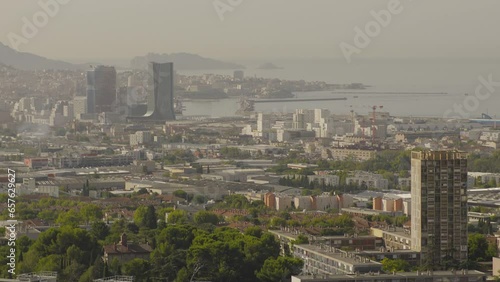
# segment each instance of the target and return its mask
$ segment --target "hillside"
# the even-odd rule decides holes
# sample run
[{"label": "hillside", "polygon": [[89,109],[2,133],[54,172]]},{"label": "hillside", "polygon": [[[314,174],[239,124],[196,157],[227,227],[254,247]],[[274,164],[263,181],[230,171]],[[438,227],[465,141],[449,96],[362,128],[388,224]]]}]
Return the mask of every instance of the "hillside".
[{"label": "hillside", "polygon": [[33,54],[24,52],[19,52],[1,43],[0,44],[0,63],[22,70],[37,70],[44,69],[65,70],[69,70],[80,69],[80,66],[69,63],[63,61],[55,60],[50,59]]},{"label": "hillside", "polygon": [[148,55],[135,57],[131,62],[131,67],[134,69],[143,69],[147,68],[147,64],[152,61],[161,63],[166,62],[173,62],[176,70],[199,70],[222,69],[244,69],[245,67],[241,65],[233,63],[220,61],[218,60],[202,57],[196,54],[183,53],[161,54],[153,53],[149,53]]}]

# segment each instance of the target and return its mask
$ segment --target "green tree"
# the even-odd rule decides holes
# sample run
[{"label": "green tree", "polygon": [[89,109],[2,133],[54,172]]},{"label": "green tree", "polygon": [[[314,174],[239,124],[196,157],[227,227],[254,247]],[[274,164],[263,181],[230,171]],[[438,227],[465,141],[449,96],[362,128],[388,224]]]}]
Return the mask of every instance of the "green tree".
[{"label": "green tree", "polygon": [[303,265],[303,261],[297,258],[287,257],[280,257],[276,258],[270,258],[265,261],[262,267],[256,274],[258,279],[263,282],[281,282],[288,281],[292,275],[297,275],[301,272]]},{"label": "green tree", "polygon": [[148,261],[143,259],[136,258],[132,260],[123,264],[122,269],[122,274],[130,276],[134,276],[134,281],[140,282],[147,281],[148,275],[150,268],[151,267],[149,262]]},{"label": "green tree", "polygon": [[157,222],[156,211],[153,205],[149,205],[147,208],[144,218],[143,225],[148,228],[151,229],[156,229],[157,227]]},{"label": "green tree", "polygon": [[156,242],[157,246],[151,255],[151,260],[153,267],[152,272],[155,277],[159,277],[166,278],[170,281],[176,278],[175,274],[186,267],[186,253],[195,237],[196,229],[195,227],[188,225],[169,225],[156,236]]},{"label": "green tree", "polygon": [[177,190],[173,192],[173,195],[179,198],[186,199],[186,200],[188,199],[188,195],[187,192],[186,192],[182,190]]},{"label": "green tree", "polygon": [[248,152],[242,152],[239,148],[233,147],[224,147],[220,149],[220,154],[226,158],[229,159],[243,158],[247,158],[251,156],[250,155]]},{"label": "green tree", "polygon": [[94,267],[95,266],[91,266],[79,277],[78,282],[89,282],[94,280],[92,276],[93,275]]},{"label": "green tree", "polygon": [[146,188],[142,188],[137,191],[137,195],[149,194],[148,190]]},{"label": "green tree", "polygon": [[139,226],[143,226],[145,225],[145,221],[146,213],[148,212],[148,208],[145,206],[139,206],[135,211],[133,217],[135,225],[136,224]]},{"label": "green tree", "polygon": [[87,224],[92,221],[101,220],[102,220],[103,216],[103,213],[101,208],[94,204],[85,204],[80,210],[80,212]]},{"label": "green tree", "polygon": [[251,206],[250,202],[248,200],[245,196],[241,195],[230,195],[225,197],[223,203],[218,203],[218,207],[222,208],[243,209],[250,208]]},{"label": "green tree", "polygon": [[81,213],[76,212],[76,211],[72,209],[68,211],[60,213],[56,221],[57,224],[63,225],[67,225],[75,227],[79,225],[83,222],[83,218]]},{"label": "green tree", "polygon": [[128,231],[134,234],[138,234],[140,230],[138,226],[135,223],[131,222],[126,225],[127,232]]},{"label": "green tree", "polygon": [[470,234],[468,238],[468,252],[469,260],[477,262],[487,261],[491,260],[491,256],[487,253],[488,249],[489,246],[485,235],[476,233],[474,234]]},{"label": "green tree", "polygon": [[100,221],[94,221],[91,226],[90,233],[92,236],[98,240],[103,240],[110,234],[110,230],[109,228],[104,222]]},{"label": "green tree", "polygon": [[204,232],[195,237],[188,251],[187,260],[188,272],[195,274],[195,280],[228,281],[238,280],[243,281],[256,281],[255,273],[261,268],[267,258],[276,258],[279,254],[280,248],[279,243],[272,234],[266,233],[259,238],[243,234],[235,229],[223,227],[215,229],[212,233]]},{"label": "green tree", "polygon": [[497,257],[498,255],[498,250],[496,244],[494,243],[489,242],[488,244],[488,248],[486,252],[486,257]]},{"label": "green tree", "polygon": [[308,237],[302,234],[301,234],[299,235],[298,235],[296,240],[293,241],[294,244],[308,244],[309,242]]},{"label": "green tree", "polygon": [[207,223],[211,224],[216,225],[218,224],[220,220],[218,215],[215,214],[207,211],[198,211],[194,216],[194,222],[197,224],[203,224]]},{"label": "green tree", "polygon": [[285,219],[278,217],[273,217],[270,222],[270,225],[274,227],[287,226],[287,223]]},{"label": "green tree", "polygon": [[182,210],[176,210],[168,214],[168,224],[183,224],[187,222],[188,222],[188,215],[186,211]]},{"label": "green tree", "polygon": [[244,234],[247,235],[252,236],[257,238],[261,238],[263,234],[263,230],[259,227],[255,226],[253,226],[245,229]]},{"label": "green tree", "polygon": [[111,273],[111,274],[116,275],[121,275],[122,273],[122,269],[121,271],[122,264],[118,258],[113,258],[111,262],[110,261],[109,269]]},{"label": "green tree", "polygon": [[98,279],[106,277],[107,273],[106,272],[106,266],[102,258],[103,257],[98,256],[94,262],[92,269],[91,279]]},{"label": "green tree", "polygon": [[40,219],[51,222],[56,220],[58,216],[56,212],[57,211],[51,210],[43,210],[38,213],[37,217]]},{"label": "green tree", "polygon": [[385,258],[381,261],[382,265],[382,270],[389,273],[396,272],[402,272],[409,271],[411,268],[410,264],[406,261],[401,259],[393,259]]},{"label": "green tree", "polygon": [[183,268],[177,273],[176,280],[175,278],[174,282],[189,282],[190,280],[190,276],[188,272],[187,268]]},{"label": "green tree", "polygon": [[62,259],[62,257],[63,256],[54,254],[42,258],[38,261],[36,270],[39,271],[43,270],[46,271],[60,271],[61,269],[61,265],[60,263]]},{"label": "green tree", "polygon": [[[33,239],[32,241],[28,236],[24,235],[16,239],[16,246],[18,247],[19,251],[24,253],[28,251],[30,247],[33,243]],[[3,232],[2,234],[4,234]]]},{"label": "green tree", "polygon": [[206,197],[202,195],[195,195],[193,199],[193,202],[197,204],[204,204],[206,201]]},{"label": "green tree", "polygon": [[77,281],[92,263],[99,254],[100,247],[95,239],[85,230],[68,225],[65,225],[57,229],[53,228],[41,233],[37,240],[30,246],[28,251],[23,256],[23,260],[20,264],[20,271],[24,272],[43,271],[58,271],[61,275],[61,281]]}]

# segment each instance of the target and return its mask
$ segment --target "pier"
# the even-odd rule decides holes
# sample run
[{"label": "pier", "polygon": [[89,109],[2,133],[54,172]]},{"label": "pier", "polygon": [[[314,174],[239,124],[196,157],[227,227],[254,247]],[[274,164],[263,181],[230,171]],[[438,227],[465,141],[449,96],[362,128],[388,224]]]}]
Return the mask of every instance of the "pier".
[{"label": "pier", "polygon": [[296,102],[319,101],[328,101],[343,100],[347,100],[347,98],[345,97],[333,97],[329,98],[284,98],[262,99],[245,99],[245,98],[240,101],[240,109],[235,113],[239,114],[253,112],[255,108],[254,105],[257,103],[262,103],[285,102]]},{"label": "pier", "polygon": [[296,102],[315,101],[323,101],[342,100],[347,100],[347,98],[345,97],[340,98],[336,97],[338,98],[288,98],[268,99],[249,99],[247,100],[253,103],[262,103],[281,102]]}]

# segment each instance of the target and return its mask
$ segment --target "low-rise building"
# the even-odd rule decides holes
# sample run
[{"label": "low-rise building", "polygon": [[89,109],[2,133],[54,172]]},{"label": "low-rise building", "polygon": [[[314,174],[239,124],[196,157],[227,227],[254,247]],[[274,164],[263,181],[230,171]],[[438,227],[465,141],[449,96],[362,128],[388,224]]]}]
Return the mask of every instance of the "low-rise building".
[{"label": "low-rise building", "polygon": [[304,273],[324,275],[341,274],[347,274],[376,272],[380,272],[382,269],[381,263],[373,261],[367,258],[356,255],[352,253],[346,252],[339,249],[324,245],[293,245],[293,255],[298,258],[302,259],[304,262]]},{"label": "low-rise building", "polygon": [[302,276],[292,276],[291,282],[357,282],[355,281],[372,282],[380,281],[389,282],[399,282],[403,281],[426,282],[450,281],[469,282],[481,282],[486,280],[486,274],[478,271],[470,270],[454,270],[450,271],[428,271],[406,272],[386,274],[378,272],[362,274],[352,274],[328,275]]},{"label": "low-rise building", "polygon": [[138,131],[133,134],[130,134],[130,146],[145,145],[149,144],[153,141],[151,132],[147,131]]},{"label": "low-rise building", "polygon": [[25,165],[32,169],[38,169],[43,168],[48,166],[48,162],[49,163],[47,158],[25,158],[24,161]]},{"label": "low-rise building", "polygon": [[385,243],[386,248],[390,251],[399,250],[411,250],[411,242],[410,231],[409,229],[394,227],[390,227],[385,229],[375,228],[371,228],[371,233],[372,235],[383,239]]},{"label": "low-rise building", "polygon": [[104,246],[104,253],[103,260],[107,263],[111,263],[114,259],[118,259],[122,263],[124,263],[137,258],[148,260],[152,251],[152,247],[148,243],[142,244],[131,243],[127,241],[127,236],[125,233],[121,235],[121,239],[119,243]]},{"label": "low-rise building", "polygon": [[308,175],[307,177],[309,182],[313,182],[317,181],[319,183],[317,184],[328,186],[326,185],[337,186],[339,185],[339,176],[335,175]]},{"label": "low-rise building", "polygon": [[379,174],[377,174],[361,171],[357,171],[352,175],[346,178],[346,183],[352,185],[362,186],[366,186],[369,189],[384,190],[388,189],[388,180],[383,178],[383,176]]},{"label": "low-rise building", "polygon": [[352,158],[358,161],[364,161],[372,159],[376,156],[377,152],[376,150],[355,149],[341,148],[332,148],[331,151],[334,160],[345,160],[349,158]]},{"label": "low-rise building", "polygon": [[275,197],[276,205],[275,203],[276,209],[276,210],[281,211],[291,208],[293,208],[293,199],[291,196],[285,195],[276,195]]},{"label": "low-rise building", "polygon": [[314,196],[292,196],[283,194],[279,194],[275,195],[273,193],[269,193],[265,195],[264,194],[263,199],[266,206],[278,210],[283,210],[287,208],[293,208],[303,210],[311,210],[326,211],[332,209],[338,210],[342,208],[351,206],[353,204],[354,200],[352,196],[347,194],[341,195],[331,195],[328,193],[324,193],[320,195]]},{"label": "low-rise building", "polygon": [[354,207],[345,207],[341,209],[341,213],[346,214],[354,215],[355,216],[359,216],[363,217],[364,216],[371,216],[386,215],[393,216],[402,215],[402,212],[395,212],[379,211],[370,209]]}]

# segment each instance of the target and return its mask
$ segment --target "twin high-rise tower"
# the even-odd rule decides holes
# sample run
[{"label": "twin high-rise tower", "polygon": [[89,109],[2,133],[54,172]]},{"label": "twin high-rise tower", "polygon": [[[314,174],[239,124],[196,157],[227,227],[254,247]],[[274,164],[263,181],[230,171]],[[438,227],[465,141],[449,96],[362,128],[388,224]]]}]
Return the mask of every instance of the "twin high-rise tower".
[{"label": "twin high-rise tower", "polygon": [[[148,94],[147,111],[143,116],[131,116],[127,117],[128,121],[164,122],[166,121],[175,120],[173,91],[174,83],[174,78],[173,63],[157,63],[151,62],[149,65],[149,73],[147,87]],[[117,76],[115,68],[107,66],[98,66],[87,72],[87,113],[93,114],[95,113],[112,112],[116,110],[117,100],[116,86]]]},{"label": "twin high-rise tower", "polygon": [[147,112],[143,116],[129,117],[126,119],[129,121],[137,121],[160,122],[175,120],[174,103],[173,95],[174,79],[173,63],[159,63],[151,62],[149,65],[149,79],[148,86],[153,88],[152,89],[148,89],[149,93],[147,108]]}]

